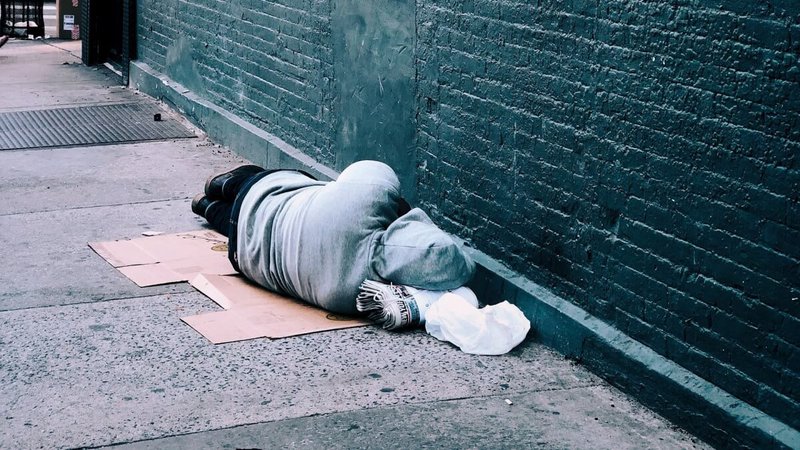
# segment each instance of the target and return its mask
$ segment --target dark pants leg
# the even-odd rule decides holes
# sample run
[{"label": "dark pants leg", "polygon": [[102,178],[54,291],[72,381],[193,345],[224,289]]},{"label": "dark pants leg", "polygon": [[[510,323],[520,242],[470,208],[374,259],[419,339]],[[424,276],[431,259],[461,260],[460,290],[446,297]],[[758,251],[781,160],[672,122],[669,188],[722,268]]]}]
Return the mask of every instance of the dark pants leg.
[{"label": "dark pants leg", "polygon": [[206,210],[205,217],[213,229],[227,237],[230,234],[231,218],[233,203],[225,201],[215,201],[210,204]]},{"label": "dark pants leg", "polygon": [[[211,201],[205,210],[203,216],[216,231],[226,236],[230,236],[231,219],[234,201],[242,189],[249,181],[264,171],[254,166],[248,166],[227,174],[224,182],[211,187],[212,192],[208,192],[209,188],[206,189],[206,193]],[[214,198],[213,196],[207,194],[214,194]]]},{"label": "dark pants leg", "polygon": [[247,186],[252,179],[262,176],[263,170],[256,171],[252,170],[248,172],[235,174],[225,181],[225,189],[219,189],[219,193],[223,200],[215,200],[210,203],[206,209],[205,217],[211,227],[220,233],[226,236],[230,236],[231,218],[235,201],[243,187]]}]

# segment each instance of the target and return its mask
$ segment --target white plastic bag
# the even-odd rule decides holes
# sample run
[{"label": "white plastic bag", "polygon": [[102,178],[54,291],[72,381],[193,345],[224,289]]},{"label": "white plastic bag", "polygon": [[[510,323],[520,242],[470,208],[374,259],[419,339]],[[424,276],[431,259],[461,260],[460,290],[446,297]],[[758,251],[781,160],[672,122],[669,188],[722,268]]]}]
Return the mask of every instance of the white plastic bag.
[{"label": "white plastic bag", "polygon": [[[370,320],[382,324],[384,329],[394,330],[419,325],[425,322],[427,309],[448,291],[430,291],[407,286],[391,284],[370,280],[366,280],[361,284],[356,301],[358,311],[367,313]],[[448,292],[454,293],[476,307],[478,306],[478,301],[473,291],[467,287],[463,286]]]},{"label": "white plastic bag", "polygon": [[524,339],[530,328],[530,322],[516,306],[504,301],[496,305],[490,305],[479,309],[456,294],[448,293],[432,304],[427,311],[425,324],[426,332],[440,340],[451,342],[466,353],[486,355],[498,355],[507,353]]},{"label": "white plastic bag", "polygon": [[413,297],[419,310],[420,318],[420,323],[425,323],[426,319],[426,314],[431,305],[438,301],[444,294],[451,293],[463,299],[468,303],[477,308],[479,303],[477,298],[473,291],[467,287],[463,286],[451,291],[434,291],[422,290],[411,287],[407,287],[408,291]]}]

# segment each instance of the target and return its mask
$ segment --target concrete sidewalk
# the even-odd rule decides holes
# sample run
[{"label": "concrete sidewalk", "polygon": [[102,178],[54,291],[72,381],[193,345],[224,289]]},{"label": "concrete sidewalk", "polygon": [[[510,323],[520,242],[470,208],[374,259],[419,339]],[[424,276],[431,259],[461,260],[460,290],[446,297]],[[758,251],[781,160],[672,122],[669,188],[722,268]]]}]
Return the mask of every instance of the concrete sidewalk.
[{"label": "concrete sidewalk", "polygon": [[[705,448],[704,444],[679,430],[574,363],[532,341],[497,358],[468,355],[419,331],[391,333],[372,326],[275,340],[261,339],[214,346],[182,322],[179,317],[218,308],[186,283],[140,289],[90,250],[86,242],[138,237],[145,231],[179,232],[203,228],[206,224],[191,214],[188,203],[208,175],[243,161],[205,139],[198,129],[199,138],[110,145],[1,151],[0,156],[0,227],[4,261],[0,276],[0,448],[70,448],[120,445],[143,448]],[[153,101],[118,85],[106,71],[79,65],[79,44],[13,40],[0,50],[0,112],[80,105]]]}]

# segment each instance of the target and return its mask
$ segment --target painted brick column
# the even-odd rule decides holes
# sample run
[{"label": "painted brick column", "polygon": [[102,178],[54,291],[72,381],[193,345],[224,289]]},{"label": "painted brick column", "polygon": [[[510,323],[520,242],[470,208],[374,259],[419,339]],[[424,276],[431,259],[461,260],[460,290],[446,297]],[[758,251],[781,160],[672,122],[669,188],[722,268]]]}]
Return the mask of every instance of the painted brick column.
[{"label": "painted brick column", "polygon": [[398,172],[405,197],[413,200],[415,196],[415,77],[414,58],[415,36],[415,2],[410,0],[394,1],[383,0],[367,2],[351,0],[333,0],[331,21],[333,44],[334,74],[333,101],[336,159],[336,167],[339,171],[354,161],[365,159],[377,159],[386,162]]},{"label": "painted brick column", "polygon": [[94,39],[96,39],[96,34],[90,26],[93,20],[90,20],[91,4],[91,0],[84,0],[80,2],[81,14],[80,24],[82,59],[83,63],[87,65],[94,65],[96,62],[96,55],[91,50],[91,44]]}]

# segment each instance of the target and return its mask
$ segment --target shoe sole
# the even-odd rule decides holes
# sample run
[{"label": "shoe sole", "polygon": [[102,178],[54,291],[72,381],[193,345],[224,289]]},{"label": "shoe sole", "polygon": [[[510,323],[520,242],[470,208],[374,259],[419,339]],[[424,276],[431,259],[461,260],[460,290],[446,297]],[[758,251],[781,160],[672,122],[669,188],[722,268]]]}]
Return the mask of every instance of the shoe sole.
[{"label": "shoe sole", "polygon": [[192,200],[191,205],[191,209],[193,213],[202,217],[205,217],[205,211],[200,212],[199,210],[198,212],[200,202],[206,197],[205,194],[201,193],[195,196]]}]

